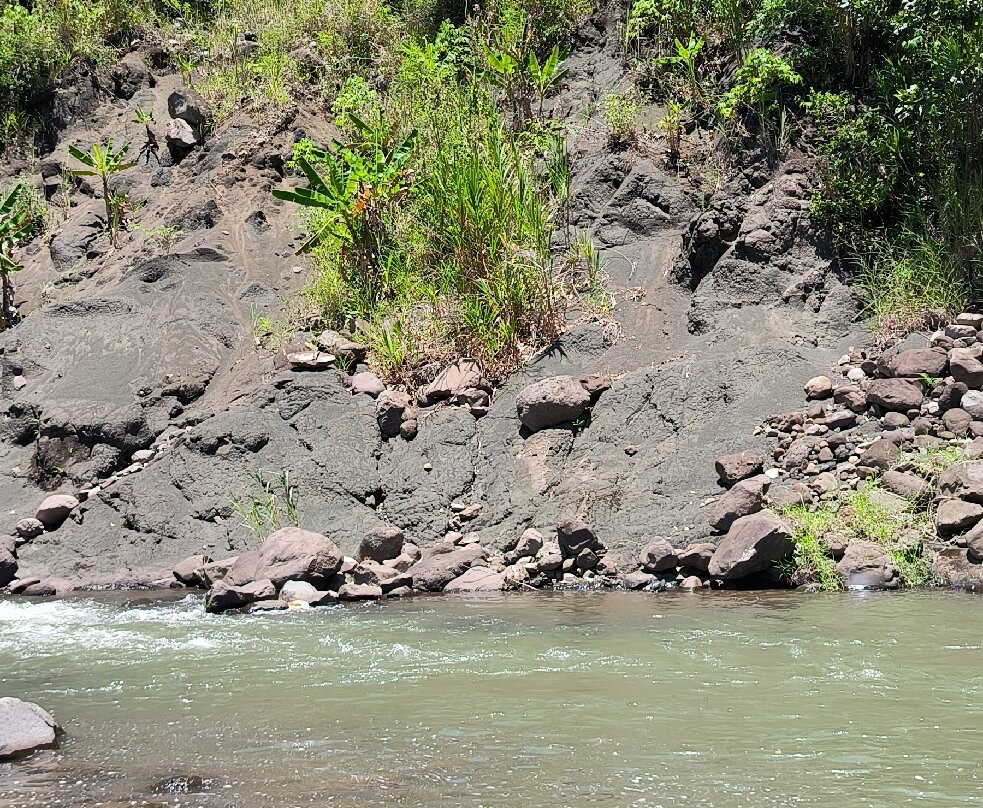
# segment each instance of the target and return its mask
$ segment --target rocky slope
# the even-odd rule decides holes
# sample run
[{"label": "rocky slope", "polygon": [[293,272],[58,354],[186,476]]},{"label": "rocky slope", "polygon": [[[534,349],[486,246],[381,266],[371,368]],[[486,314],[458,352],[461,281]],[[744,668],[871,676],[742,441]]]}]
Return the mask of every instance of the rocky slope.
[{"label": "rocky slope", "polygon": [[[614,33],[588,28],[569,62],[567,86],[551,103],[554,118],[570,123],[574,172],[573,221],[600,245],[614,300],[613,322],[573,322],[557,344],[494,390],[489,401],[463,396],[422,406],[385,392],[398,431],[408,402],[414,424],[391,438],[371,394],[352,392],[352,377],[333,369],[304,369],[318,357],[274,357],[256,346],[252,332],[253,313],[281,313],[309,271],[293,254],[299,231],[295,212],[272,199],[296,136],[327,140],[333,132],[324,121],[290,107],[267,123],[237,116],[175,160],[161,142],[160,164],[153,158],[118,176],[117,188],[130,196],[135,224],[118,250],[109,249],[96,221],[103,202],[91,187],[78,188],[49,238],[34,245],[17,280],[21,323],[1,336],[3,420],[0,424],[0,503],[9,533],[52,492],[82,499],[60,526],[17,543],[17,576],[100,584],[155,580],[188,555],[222,558],[258,547],[230,500],[253,496],[250,473],[290,471],[302,528],[325,535],[348,555],[371,528],[393,525],[424,549],[461,527],[459,506],[474,506],[467,528],[492,552],[511,546],[531,527],[551,542],[559,524],[575,518],[591,525],[613,560],[635,567],[639,548],[661,535],[680,548],[709,535],[706,501],[717,493],[714,459],[740,450],[771,448],[755,430],[768,416],[800,407],[802,384],[865,339],[828,245],[806,216],[813,178],[810,160],[794,154],[776,167],[755,159],[700,206],[692,182],[667,167],[658,143],[621,151],[612,147],[592,102],[623,77]],[[179,76],[149,69],[143,54],[133,52],[111,76],[86,79],[97,90],[76,96],[54,150],[37,165],[11,165],[54,196],[72,144],[139,139],[142,128],[132,124],[136,108],[153,109],[159,132],[171,118],[167,99],[181,84]],[[593,403],[581,418],[532,430],[520,423],[516,399],[530,383],[562,375],[587,381]],[[161,225],[179,226],[184,235],[166,253],[152,237]]]}]

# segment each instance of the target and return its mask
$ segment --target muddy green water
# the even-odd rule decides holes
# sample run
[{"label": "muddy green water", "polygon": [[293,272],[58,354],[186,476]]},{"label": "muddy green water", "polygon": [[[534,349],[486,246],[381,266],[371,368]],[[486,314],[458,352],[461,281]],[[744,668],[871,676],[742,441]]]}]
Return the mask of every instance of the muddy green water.
[{"label": "muddy green water", "polygon": [[[294,806],[489,806],[493,808],[591,806],[814,806],[983,805],[983,598],[946,592],[805,596],[792,593],[713,595],[569,594],[421,600],[269,616],[206,616],[198,599],[151,606],[122,600],[0,601],[0,693],[38,701],[56,716],[69,732],[61,749],[0,767],[0,807],[165,805],[267,808]],[[204,794],[155,796],[153,783],[173,775],[199,775],[207,780]]]}]

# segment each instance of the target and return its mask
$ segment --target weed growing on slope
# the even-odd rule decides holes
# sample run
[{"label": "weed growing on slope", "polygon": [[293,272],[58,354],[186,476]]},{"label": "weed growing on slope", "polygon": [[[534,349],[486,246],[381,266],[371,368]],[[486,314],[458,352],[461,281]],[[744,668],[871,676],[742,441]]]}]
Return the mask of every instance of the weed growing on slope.
[{"label": "weed growing on slope", "polygon": [[296,486],[290,482],[289,470],[283,469],[274,477],[269,476],[261,470],[249,472],[249,477],[253,484],[255,492],[251,498],[243,500],[230,496],[232,507],[241,518],[243,526],[247,528],[262,541],[285,525],[299,526],[300,518],[298,510],[298,494]]}]

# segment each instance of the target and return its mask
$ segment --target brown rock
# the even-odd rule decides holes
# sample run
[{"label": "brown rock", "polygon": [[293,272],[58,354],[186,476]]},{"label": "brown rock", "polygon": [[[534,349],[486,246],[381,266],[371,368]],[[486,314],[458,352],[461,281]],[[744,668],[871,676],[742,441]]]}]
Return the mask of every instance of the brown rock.
[{"label": "brown rock", "polygon": [[763,509],[763,498],[768,489],[770,481],[763,474],[755,477],[739,481],[716,502],[708,517],[709,527],[718,532],[726,532],[736,519],[758,512]]},{"label": "brown rock", "polygon": [[459,547],[449,543],[441,543],[429,549],[418,562],[406,571],[413,578],[413,588],[419,591],[440,591],[451,581],[459,577],[476,561],[487,557],[487,550],[476,544]]},{"label": "brown rock", "polygon": [[879,589],[896,589],[900,582],[900,573],[888,551],[879,543],[860,540],[851,540],[843,557],[837,564],[837,571],[843,579],[846,586],[852,588]]},{"label": "brown rock", "polygon": [[741,480],[763,473],[764,463],[764,457],[756,452],[746,451],[741,453],[722,456],[715,461],[715,467],[720,483],[723,487],[729,488]]},{"label": "brown rock", "polygon": [[202,555],[196,555],[186,558],[173,567],[172,573],[175,579],[183,585],[191,587],[204,588],[208,586],[202,573],[203,569],[211,560],[208,556]]},{"label": "brown rock", "polygon": [[603,549],[603,545],[591,527],[579,520],[571,519],[563,522],[557,526],[557,537],[561,553],[564,557],[576,557],[585,549],[590,549],[596,552]]},{"label": "brown rock", "polygon": [[919,384],[902,379],[874,379],[869,384],[867,391],[868,401],[881,407],[886,410],[904,412],[919,408],[925,398]]},{"label": "brown rock", "polygon": [[646,544],[640,552],[639,560],[643,569],[650,573],[660,572],[675,569],[678,562],[676,551],[668,540],[663,538],[657,538]]},{"label": "brown rock", "polygon": [[769,568],[777,561],[790,555],[795,547],[791,532],[783,520],[771,513],[759,513],[737,519],[717,547],[710,561],[709,574],[713,577],[728,580],[738,579]]},{"label": "brown rock", "polygon": [[931,486],[922,478],[914,474],[893,470],[887,470],[882,477],[882,483],[887,490],[913,502],[919,502],[931,493]]},{"label": "brown rock", "polygon": [[505,575],[494,571],[488,567],[472,567],[456,578],[450,581],[443,589],[444,593],[465,593],[502,591],[506,584]]},{"label": "brown rock", "polygon": [[983,460],[958,462],[949,467],[940,477],[938,483],[939,494],[946,497],[955,497],[983,504]]},{"label": "brown rock", "polygon": [[359,561],[368,559],[382,563],[388,560],[397,558],[402,552],[405,538],[401,530],[393,526],[383,525],[374,528],[364,535],[360,541],[356,556]]},{"label": "brown rock", "polygon": [[902,351],[886,358],[881,364],[881,370],[886,376],[917,378],[923,375],[935,378],[945,377],[948,363],[948,356],[946,351],[939,348],[916,348]]},{"label": "brown rock", "polygon": [[709,564],[717,545],[710,543],[694,543],[688,545],[678,553],[678,565],[682,568],[689,570],[695,570],[703,573],[707,573],[709,569]]},{"label": "brown rock", "polygon": [[983,505],[959,499],[947,499],[938,504],[935,515],[935,522],[938,533],[942,536],[951,536],[962,532],[975,525],[983,516]]}]

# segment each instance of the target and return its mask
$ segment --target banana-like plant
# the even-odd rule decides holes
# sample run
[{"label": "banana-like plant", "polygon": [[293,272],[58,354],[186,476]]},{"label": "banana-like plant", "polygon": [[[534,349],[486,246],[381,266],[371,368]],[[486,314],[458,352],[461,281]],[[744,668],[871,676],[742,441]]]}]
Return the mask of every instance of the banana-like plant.
[{"label": "banana-like plant", "polygon": [[15,315],[13,304],[13,287],[12,274],[22,269],[22,265],[14,261],[12,257],[13,250],[20,238],[30,227],[26,208],[22,202],[21,195],[24,187],[18,184],[6,197],[0,205],[0,285],[2,285],[2,303],[0,303],[0,331],[12,326]]},{"label": "banana-like plant", "polygon": [[105,145],[93,144],[88,154],[73,146],[69,148],[69,154],[87,168],[71,170],[72,176],[95,176],[101,179],[106,213],[106,224],[112,246],[117,246],[117,236],[120,224],[121,212],[109,185],[109,177],[138,165],[135,161],[127,162],[125,158],[131,146],[130,141],[117,148],[110,137]]},{"label": "banana-like plant", "polygon": [[541,65],[535,53],[532,49],[529,54],[527,66],[531,81],[537,92],[539,102],[538,107],[539,118],[543,120],[543,105],[546,94],[561,83],[568,73],[568,69],[562,66],[565,57],[561,57],[559,46],[555,44],[546,60]]},{"label": "banana-like plant", "polygon": [[349,119],[366,140],[362,143],[345,146],[335,141],[329,149],[314,149],[310,155],[317,164],[324,166],[326,173],[322,175],[307,157],[297,157],[296,164],[307,180],[307,186],[291,190],[274,189],[274,197],[306,207],[323,209],[326,213],[313,234],[298,250],[298,254],[312,250],[332,235],[343,244],[343,256],[349,260],[356,286],[361,289],[367,304],[377,303],[382,290],[380,283],[385,244],[389,231],[388,216],[397,202],[404,198],[409,189],[407,168],[417,137],[415,130],[396,146],[388,147],[380,132],[374,130],[352,114]]}]

